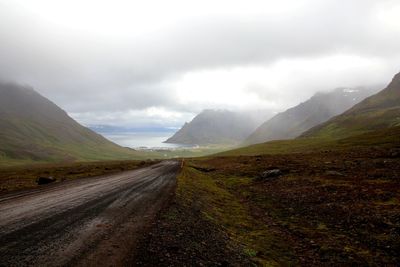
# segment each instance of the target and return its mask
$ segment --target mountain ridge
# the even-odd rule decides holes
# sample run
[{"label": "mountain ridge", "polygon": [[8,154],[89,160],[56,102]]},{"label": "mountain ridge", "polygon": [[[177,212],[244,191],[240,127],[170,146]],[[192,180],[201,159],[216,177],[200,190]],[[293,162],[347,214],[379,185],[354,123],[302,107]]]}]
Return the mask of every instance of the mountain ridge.
[{"label": "mountain ridge", "polygon": [[279,113],[269,120],[265,122],[260,126],[245,140],[244,145],[256,144],[274,140],[284,140],[296,138],[304,132],[315,126],[328,120],[334,116],[343,112],[366,97],[372,94],[376,89],[358,87],[356,88],[338,88],[326,93],[318,92],[306,101],[299,104],[283,112]]},{"label": "mountain ridge", "polygon": [[169,143],[175,143],[191,145],[234,145],[238,144],[259,125],[259,121],[249,114],[240,112],[236,112],[225,110],[213,110],[209,109],[203,111],[193,118],[191,122],[187,122],[171,137],[164,142]]},{"label": "mountain ridge", "polygon": [[345,112],[333,118],[322,124],[316,126],[303,133],[300,138],[312,137],[315,138],[331,138],[336,139],[364,133],[391,127],[400,126],[400,72],[393,77],[391,82],[384,89],[360,102]]},{"label": "mountain ridge", "polygon": [[134,155],[132,150],[118,146],[102,136],[87,128],[81,125],[70,117],[65,111],[60,108],[53,102],[42,96],[31,87],[23,86],[13,83],[0,82],[0,157],[7,159],[41,161],[63,161],[86,160],[94,160],[128,158]]}]

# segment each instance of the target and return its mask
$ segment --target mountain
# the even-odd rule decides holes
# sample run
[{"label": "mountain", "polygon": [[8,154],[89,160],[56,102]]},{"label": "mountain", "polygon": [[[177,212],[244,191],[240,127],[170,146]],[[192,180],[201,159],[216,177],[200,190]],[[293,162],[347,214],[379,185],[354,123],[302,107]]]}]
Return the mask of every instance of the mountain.
[{"label": "mountain", "polygon": [[362,100],[374,93],[375,89],[357,88],[339,88],[327,93],[318,93],[305,102],[278,114],[263,124],[243,142],[248,145],[251,144],[261,143],[274,140],[281,140],[292,139],[297,137],[304,132],[313,127],[328,120],[333,117],[343,112]]},{"label": "mountain", "polygon": [[44,161],[100,160],[130,158],[134,156],[136,152],[126,148],[123,148],[109,141],[100,135],[81,125],[68,116],[66,112],[61,109],[55,104],[30,88],[10,83],[0,83],[0,160],[5,161],[9,160]]},{"label": "mountain", "polygon": [[230,145],[237,144],[243,141],[251,132],[255,130],[259,123],[251,114],[235,112],[224,110],[205,110],[199,114],[189,123],[185,123],[183,127],[170,138],[164,142],[169,143],[175,143],[193,145],[212,145],[219,144]]},{"label": "mountain", "polygon": [[397,73],[388,86],[378,93],[366,99],[340,115],[335,117],[324,123],[313,128],[302,134],[302,137],[315,137],[336,139],[365,133],[397,126],[400,126],[400,73]]}]

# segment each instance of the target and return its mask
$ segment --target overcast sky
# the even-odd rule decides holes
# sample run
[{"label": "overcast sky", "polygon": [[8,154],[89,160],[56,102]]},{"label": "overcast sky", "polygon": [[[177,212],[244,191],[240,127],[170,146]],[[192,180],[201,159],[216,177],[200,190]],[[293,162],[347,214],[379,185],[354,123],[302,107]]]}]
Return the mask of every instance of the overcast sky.
[{"label": "overcast sky", "polygon": [[132,126],[179,126],[203,109],[212,108],[239,110],[283,110],[305,100],[318,91],[324,91],[343,86],[350,87],[388,83],[394,74],[400,71],[400,0],[246,0],[242,1],[226,0],[176,0],[144,1],[122,0],[103,1],[99,0],[0,0],[0,79],[30,85],[63,108],[73,117],[84,124],[108,124]]}]

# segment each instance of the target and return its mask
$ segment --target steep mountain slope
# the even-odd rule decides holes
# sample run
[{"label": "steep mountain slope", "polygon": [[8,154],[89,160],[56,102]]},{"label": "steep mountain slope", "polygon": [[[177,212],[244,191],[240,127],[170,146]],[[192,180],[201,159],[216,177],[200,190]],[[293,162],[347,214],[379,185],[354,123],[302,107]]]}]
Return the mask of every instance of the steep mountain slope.
[{"label": "steep mountain slope", "polygon": [[190,123],[186,123],[182,128],[166,141],[166,143],[174,143],[196,145],[225,144],[237,144],[244,140],[259,124],[250,114],[240,113],[223,110],[205,110],[196,116]]},{"label": "steep mountain slope", "polygon": [[342,114],[322,124],[315,127],[304,133],[301,137],[310,137],[331,138],[335,139],[364,133],[396,126],[400,126],[400,73],[395,75],[392,81],[385,89],[361,102]]},{"label": "steep mountain slope", "polygon": [[245,140],[244,144],[254,144],[274,140],[280,140],[291,139],[297,137],[305,131],[341,113],[372,94],[375,90],[371,89],[360,88],[350,89],[339,88],[329,93],[318,93],[305,102],[283,112],[278,114],[263,124]]},{"label": "steep mountain slope", "polygon": [[114,159],[129,158],[136,155],[129,149],[123,148],[109,141],[100,135],[82,126],[68,116],[66,112],[53,103],[36,92],[32,89],[9,83],[0,83],[0,159],[5,160],[9,159],[16,160],[49,161]]}]

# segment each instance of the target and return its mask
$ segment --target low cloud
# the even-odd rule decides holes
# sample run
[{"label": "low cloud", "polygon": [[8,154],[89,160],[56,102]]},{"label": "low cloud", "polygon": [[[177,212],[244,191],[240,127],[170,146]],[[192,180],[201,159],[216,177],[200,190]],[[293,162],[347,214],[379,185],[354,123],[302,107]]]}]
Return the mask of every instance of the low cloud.
[{"label": "low cloud", "polygon": [[[395,11],[400,9],[398,1],[357,0],[344,3],[332,0],[271,1],[246,1],[215,3],[206,0],[201,4],[193,2],[171,1],[168,6],[153,0],[146,4],[132,1],[102,2],[93,1],[80,5],[78,1],[65,1],[60,9],[50,1],[40,0],[32,4],[17,0],[0,2],[0,34],[2,38],[0,45],[0,79],[31,85],[65,109],[78,120],[87,124],[117,122],[121,124],[139,125],[180,124],[189,119],[204,108],[253,109],[282,110],[306,99],[316,92],[329,90],[339,86],[350,86],[384,84],[399,70],[400,25]],[[162,111],[152,116],[146,116],[151,109]],[[179,115],[163,117],[163,113]]]}]

